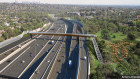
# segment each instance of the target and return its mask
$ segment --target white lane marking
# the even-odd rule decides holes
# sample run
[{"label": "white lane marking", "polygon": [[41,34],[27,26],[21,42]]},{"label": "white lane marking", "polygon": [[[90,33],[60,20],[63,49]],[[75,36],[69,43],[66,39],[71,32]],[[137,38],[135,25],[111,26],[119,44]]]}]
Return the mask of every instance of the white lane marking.
[{"label": "white lane marking", "polygon": [[[54,48],[57,44],[59,42],[57,41],[53,47],[50,51],[50,52],[48,52],[47,56],[43,59],[43,61],[41,61],[41,63],[39,65],[30,77],[29,79],[31,79],[34,75],[36,70],[37,71],[39,69],[43,62],[45,61],[49,54],[52,54],[50,53]],[[60,35],[59,37],[58,41],[60,38]],[[49,39],[49,41],[50,41],[50,40]]]},{"label": "white lane marking", "polygon": [[55,52],[55,54],[51,60],[51,61],[48,66],[45,70],[45,71],[40,79],[43,79],[45,75],[45,74],[50,66],[52,62],[57,54],[58,53],[59,53],[61,48],[62,44],[61,44],[60,48],[56,54]]},{"label": "white lane marking", "polygon": [[[57,54],[53,64],[47,77],[47,79],[49,79],[50,75],[50,74],[52,71],[54,64],[55,62],[56,64],[56,60],[58,57],[58,55],[60,51],[61,50],[64,43],[62,44],[61,44],[58,54]],[[65,40],[65,37],[64,38]]]},{"label": "white lane marking", "polygon": [[[0,55],[2,55],[11,50],[18,46],[18,45],[23,44],[32,39],[29,39],[25,41],[20,43],[20,44],[17,45],[9,49],[2,53],[0,53]],[[52,25],[47,31],[51,30],[50,29],[51,27],[52,29],[53,23]],[[36,37],[36,36],[37,35],[33,36]]]},{"label": "white lane marking", "polygon": [[[30,43],[34,42],[36,39],[31,40],[32,39],[29,39],[21,43],[20,44],[22,44],[30,40],[31,41]],[[11,50],[17,46],[19,45],[19,44],[17,45],[10,49],[6,51],[1,54],[0,55],[2,55],[6,53],[7,51]],[[54,23],[53,23],[51,27],[45,32],[47,32],[53,27]],[[42,36],[43,35],[41,35],[36,38],[38,38]],[[1,63],[0,63],[1,65],[4,61]],[[37,35],[34,36],[35,38],[36,36]],[[5,61],[6,61],[6,60],[5,59]]]},{"label": "white lane marking", "polygon": [[8,67],[15,61],[17,60],[15,59],[17,59],[27,51],[30,47],[29,47],[16,58],[4,68],[0,71],[0,74],[2,72]]},{"label": "white lane marking", "polygon": [[[15,59],[4,68],[0,71],[0,74],[2,72],[8,67],[18,58],[22,55],[25,51],[22,53]],[[53,27],[53,23],[52,26],[46,31],[48,31]],[[37,37],[38,39],[41,35]],[[29,46],[27,49],[30,48]],[[32,43],[34,41],[33,39]]]},{"label": "white lane marking", "polygon": [[[78,75],[77,73],[77,79],[81,79],[78,77],[80,77],[79,75],[80,71],[80,67],[81,63],[80,64],[81,59],[80,61],[81,53],[81,48],[80,43],[79,44],[79,56],[78,61],[79,59],[78,64],[79,64],[78,67],[78,73],[77,71]],[[79,42],[80,42],[81,38],[80,37]],[[82,43],[83,43],[83,42],[82,41]]]},{"label": "white lane marking", "polygon": [[[22,72],[22,73],[19,73],[21,74],[17,77],[20,78],[22,74],[27,70],[30,65],[31,64],[32,64],[32,63],[36,58],[42,51],[46,46],[49,42],[49,40],[45,45],[40,51],[34,58],[30,63],[29,65],[28,63],[28,65]],[[53,35],[51,39],[54,37]],[[60,28],[57,30],[58,31]]]},{"label": "white lane marking", "polygon": [[[29,79],[30,79],[34,76],[35,72],[36,71],[37,71],[45,60],[48,56],[52,50],[53,50],[57,43],[59,41],[57,41],[53,47],[47,55],[40,64],[33,73],[30,77]],[[58,40],[61,38],[59,36],[59,39]],[[49,39],[49,41],[50,41],[50,40]]]}]

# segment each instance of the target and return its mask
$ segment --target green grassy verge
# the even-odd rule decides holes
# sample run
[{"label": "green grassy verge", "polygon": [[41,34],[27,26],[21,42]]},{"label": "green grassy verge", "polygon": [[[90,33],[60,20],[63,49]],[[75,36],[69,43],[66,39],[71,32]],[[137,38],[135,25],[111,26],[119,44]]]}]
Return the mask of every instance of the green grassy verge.
[{"label": "green grassy verge", "polygon": [[[95,55],[95,51],[93,46],[92,41],[87,41],[87,45],[89,54],[90,64],[90,72],[91,74],[95,74],[96,72],[96,68],[98,67],[99,63],[99,62],[96,57]],[[89,39],[88,38],[88,40],[89,40]]]},{"label": "green grassy verge", "polygon": [[[115,41],[122,40],[127,38],[127,36],[119,32],[117,33],[109,33],[110,37],[111,37],[111,41]],[[100,37],[101,39],[101,31],[100,31],[96,33],[97,37]],[[115,38],[112,37],[115,36]],[[108,42],[107,39],[106,42]]]}]

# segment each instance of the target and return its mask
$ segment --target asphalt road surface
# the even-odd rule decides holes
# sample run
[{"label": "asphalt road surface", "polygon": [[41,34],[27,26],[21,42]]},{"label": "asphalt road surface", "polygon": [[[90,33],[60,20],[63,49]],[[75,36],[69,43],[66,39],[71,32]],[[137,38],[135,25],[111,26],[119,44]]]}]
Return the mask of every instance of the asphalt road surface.
[{"label": "asphalt road surface", "polygon": [[[53,47],[53,45],[51,45],[47,42],[50,40],[56,40],[59,38],[56,36],[41,36],[40,38],[36,38],[35,41],[34,41],[29,45],[19,52],[9,59],[9,61],[7,61],[1,64],[0,67],[1,71],[0,69],[0,74],[8,76],[17,77],[21,77],[23,74],[23,70],[25,74],[25,71],[27,71],[29,67],[30,67],[38,60],[39,60],[44,53]],[[56,32],[56,31],[61,33],[63,31],[64,27],[61,27],[65,25],[64,24],[62,21],[57,21],[57,22],[53,24],[52,28],[48,30],[50,31],[47,32],[54,32],[52,33]],[[32,57],[31,55],[32,53]],[[26,68],[27,70],[25,70]]]},{"label": "asphalt road surface", "polygon": [[[65,44],[64,42],[63,45],[57,57],[56,58],[56,59],[50,72],[48,77],[46,78],[49,79],[75,79],[76,77],[77,70],[78,60],[79,49],[77,39],[77,37],[72,37],[72,40],[71,37],[67,37]],[[73,26],[73,32],[71,33],[76,33],[77,29],[76,30],[76,26]],[[69,60],[72,60],[72,67],[69,67]],[[71,41],[72,42],[67,42],[67,41]],[[68,47],[69,46],[71,47]],[[67,48],[64,48],[65,47]],[[70,51],[67,51],[68,50]]]},{"label": "asphalt road surface", "polygon": [[[87,56],[87,53],[85,47],[85,41],[86,39],[82,37],[79,38],[79,43],[77,37],[65,36],[57,36],[41,35],[40,37],[32,38],[32,40],[33,42],[28,45],[6,61],[4,63],[0,64],[0,76],[2,75],[12,77],[23,79],[76,79],[78,73],[78,79],[86,79],[87,77],[87,65],[88,61],[84,59],[84,56]],[[56,23],[55,21],[47,32],[58,33],[65,33],[65,29],[66,31],[66,33],[77,33],[77,27],[76,25],[72,23],[67,21],[57,20]],[[69,60],[73,61],[72,62],[72,67],[69,67]],[[54,43],[55,44],[50,44],[50,43],[53,39]],[[67,28],[64,26],[67,25]]]}]

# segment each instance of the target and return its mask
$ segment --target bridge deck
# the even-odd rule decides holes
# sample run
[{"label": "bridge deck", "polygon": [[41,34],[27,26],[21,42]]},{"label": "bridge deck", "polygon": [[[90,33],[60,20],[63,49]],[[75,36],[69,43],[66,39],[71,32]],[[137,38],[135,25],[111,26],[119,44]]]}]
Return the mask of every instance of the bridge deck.
[{"label": "bridge deck", "polygon": [[30,32],[27,34],[31,34],[44,35],[50,35],[63,36],[72,36],[85,37],[96,37],[96,35],[90,34],[79,34],[67,33],[54,33],[42,32]]}]

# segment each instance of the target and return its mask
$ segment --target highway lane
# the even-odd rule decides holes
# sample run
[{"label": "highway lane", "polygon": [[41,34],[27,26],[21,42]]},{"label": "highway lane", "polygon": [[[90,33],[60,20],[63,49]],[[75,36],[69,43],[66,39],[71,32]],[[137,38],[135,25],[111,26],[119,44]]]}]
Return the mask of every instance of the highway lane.
[{"label": "highway lane", "polygon": [[[25,57],[27,59],[27,58],[30,54],[28,54],[33,52],[33,55],[36,54],[36,52],[40,51],[40,48],[42,48],[44,45],[43,45],[44,43],[41,41],[39,42],[39,45],[37,50],[35,50],[36,49],[35,47],[37,46],[35,44],[36,41],[31,44],[29,46],[32,46],[31,50],[27,51],[27,53],[25,53]],[[16,62],[20,62],[21,61],[21,59],[23,60],[22,58],[21,59],[19,58],[19,60],[18,61],[16,60]],[[9,69],[7,69],[8,75],[9,75],[9,72],[10,72]],[[29,59],[33,58],[33,57],[29,57]],[[12,69],[17,67],[9,68]],[[26,62],[28,62],[27,60]],[[13,74],[15,74],[14,72]],[[31,51],[34,50],[34,51]],[[17,69],[14,69],[17,70]],[[37,51],[35,52],[35,51]],[[21,56],[21,57],[23,57]],[[24,55],[24,54],[23,54]],[[5,70],[4,70],[5,71]]]},{"label": "highway lane", "polygon": [[[14,42],[2,48],[0,48],[0,60],[1,60],[10,54],[14,51],[18,49],[19,47],[18,48],[19,43],[21,46],[32,40],[30,37],[31,36],[27,36],[22,38],[21,39]],[[42,30],[44,31],[48,30],[50,27],[50,25],[47,29],[45,28]],[[32,35],[32,37],[37,37],[39,35]],[[44,25],[45,25],[45,24],[44,23]]]},{"label": "highway lane", "polygon": [[[70,49],[69,54],[69,60],[72,60],[72,65],[71,69],[68,65],[66,69],[66,74],[64,78],[62,79],[67,79],[65,78],[70,79],[76,79],[77,69],[78,61],[79,47],[77,39],[77,37],[72,37]],[[77,28],[76,24],[74,24],[73,29],[73,33],[76,33],[77,32]]]},{"label": "highway lane", "polygon": [[[87,79],[88,77],[88,58],[87,60],[88,56],[88,51],[86,47],[86,37],[79,37],[79,66],[77,79]],[[83,26],[80,25],[81,29],[83,34],[85,34],[85,32]],[[83,58],[86,57],[86,59]]]},{"label": "highway lane", "polygon": [[[53,47],[50,51],[48,55],[47,53],[47,55],[42,61],[40,64],[33,73],[30,77],[30,79],[34,79],[45,78],[48,76],[50,70],[55,58],[57,54],[58,52],[59,54],[60,47],[65,37],[63,36],[61,37],[60,35],[59,40],[60,40],[62,41],[57,41],[56,45],[54,46]],[[67,30],[66,25],[64,30],[64,27],[63,30],[60,32],[65,33]],[[36,74],[36,72],[37,71],[40,73]]]},{"label": "highway lane", "polygon": [[[29,52],[33,54],[33,55],[36,54],[42,47],[42,45],[43,47],[45,43],[42,42],[45,40],[41,39],[38,39],[36,40],[30,44],[26,47],[24,48],[19,52],[15,54],[15,55],[10,58],[5,62],[0,65],[0,71],[1,73],[3,68],[4,70],[4,67],[8,65],[10,62],[7,61],[11,61],[11,62],[19,55],[26,49],[31,46],[31,48],[34,47],[34,50],[35,51]],[[38,47],[35,47],[37,45],[38,43]],[[46,39],[45,41],[47,41]]]},{"label": "highway lane", "polygon": [[[63,75],[60,73],[65,71],[61,71],[61,68],[67,68],[64,66],[67,66],[63,63],[65,63],[66,58],[65,54],[66,55],[65,51],[66,52],[65,48],[66,44],[64,41],[62,45],[61,48],[61,49],[56,58],[53,64],[48,76],[47,75],[47,79],[63,79],[65,75]],[[65,41],[67,40],[63,40]],[[45,78],[44,77],[44,79],[45,79]]]},{"label": "highway lane", "polygon": [[[69,53],[70,49],[71,39],[73,37],[66,36],[65,43],[64,41],[60,51],[57,56],[54,62],[50,72],[49,73],[49,77],[48,75],[47,79],[65,79],[65,77],[67,70],[66,72],[68,65],[69,57]],[[67,33],[72,33],[73,31],[73,24],[71,22],[65,21],[66,24],[67,22],[68,28]],[[45,77],[44,79],[46,79]]]},{"label": "highway lane", "polygon": [[[77,68],[78,58],[78,51],[79,47],[77,46],[79,46],[77,41],[77,37],[72,37],[72,39],[69,39],[69,36],[67,40],[66,38],[66,41],[70,40],[72,41],[68,43],[70,44],[71,43],[70,47],[68,47],[67,42],[63,44],[62,48],[61,48],[60,52],[56,58],[56,59],[51,70],[51,72],[50,72],[48,77],[46,78],[49,79],[75,79],[76,77],[76,75],[77,71],[76,73]],[[68,64],[69,60],[72,60],[73,64],[71,69]],[[75,32],[77,31],[76,26],[73,26],[73,33],[77,33]],[[67,49],[70,49],[68,52]],[[64,47],[66,48],[63,48]]]},{"label": "highway lane", "polygon": [[[62,41],[57,41],[57,43],[56,44],[46,57],[44,59],[40,65],[39,67],[38,65],[38,68],[36,70],[30,78],[31,79],[36,79],[43,78],[47,78],[45,77],[49,75],[48,74],[52,65],[53,62],[56,54],[57,54],[60,47],[62,43],[63,39],[62,38],[61,36],[59,39],[60,40],[62,40]],[[39,74],[34,73],[37,71],[39,71]],[[49,62],[48,63],[48,61],[49,61]]]},{"label": "highway lane", "polygon": [[78,79],[86,79],[87,77],[87,63],[88,63],[86,58],[86,61],[84,58],[85,55],[87,59],[87,54],[86,51],[84,44],[85,46],[85,38],[82,38],[82,36],[79,40],[79,51],[80,49],[79,54],[80,52],[79,59],[79,68],[78,75]]},{"label": "highway lane", "polygon": [[[21,50],[20,51],[20,52],[16,54],[7,60],[8,62],[4,62],[4,63],[0,65],[0,70],[1,70],[7,65],[8,65],[10,61],[14,60],[19,54],[20,56],[20,53],[24,51],[28,46],[26,47]],[[11,50],[10,51],[3,52],[5,53],[0,55],[0,59],[2,59],[8,55],[9,55],[11,51],[12,51],[13,53],[13,48],[12,50],[9,49],[7,50]],[[19,43],[20,41],[23,43],[21,44],[20,42],[21,45],[21,46],[34,39],[29,39],[25,41],[23,40],[25,39],[21,39],[21,40],[18,40]],[[47,36],[40,36],[43,38],[39,40],[36,40],[38,41],[36,42],[41,41],[45,38],[43,37],[49,37]],[[34,38],[37,38],[39,36],[37,35],[33,35]],[[42,45],[43,47],[42,42],[39,42],[38,46],[39,45]],[[49,31],[51,27],[46,30],[48,31]],[[17,46],[16,44],[17,48],[20,48]],[[33,42],[32,45],[30,46],[33,46]],[[45,30],[47,29],[43,29]],[[30,36],[29,35],[29,37],[30,37]],[[22,42],[23,41],[25,42]],[[43,42],[43,44],[44,44],[44,43]],[[12,43],[12,45],[13,45],[13,44]],[[7,46],[6,45],[6,47],[7,47]],[[4,46],[4,48],[5,48],[5,47]],[[2,71],[0,71],[0,72],[1,72]]]},{"label": "highway lane", "polygon": [[[47,53],[47,55],[42,61],[40,64],[33,73],[30,78],[31,79],[38,79],[45,76],[45,73],[46,75],[48,71],[49,73],[49,68],[51,63],[54,63],[52,61],[54,60],[52,59],[56,53],[57,53],[58,49],[62,43],[62,42],[64,38],[64,37],[59,36],[61,37],[55,36],[60,39],[57,39],[61,41],[56,41],[55,47],[54,45],[53,47],[50,51],[48,55]],[[40,74],[36,74],[36,71],[40,72],[38,73]],[[63,32],[65,32],[65,30],[60,31]],[[48,63],[48,61],[49,61],[49,62]]]},{"label": "highway lane", "polygon": [[[25,66],[23,66],[24,64],[29,64],[29,62],[28,62],[30,59],[32,59],[33,57],[31,57],[29,56],[29,52],[33,52],[35,50],[35,46],[34,45],[32,46],[32,45],[29,45],[29,46],[34,47],[34,48],[32,48],[31,50],[29,49],[29,51],[27,53],[25,53],[26,55],[25,55],[23,57],[21,56],[21,58],[18,58],[19,60],[17,60],[11,65],[8,68],[6,68],[6,70],[3,71],[1,74],[4,74],[4,75],[14,76],[17,77],[17,75],[20,73],[16,74],[15,71],[19,71],[19,70],[22,70]],[[38,47],[37,47],[37,50],[40,47],[42,48],[44,45],[42,45],[40,43],[42,43],[45,44],[45,42],[40,42]],[[55,32],[58,29],[55,27],[55,28],[52,28],[53,30],[51,30],[50,32]],[[26,60],[25,63],[21,65],[21,63],[19,63],[21,60]],[[48,38],[52,36],[48,36]],[[11,71],[8,70],[11,69]],[[19,65],[17,65],[18,63]],[[18,67],[20,68],[18,69]],[[15,70],[14,68],[16,68]],[[24,59],[21,59],[24,58]],[[58,27],[59,28],[59,27]],[[27,60],[26,59],[27,59]],[[27,65],[26,65],[27,66]],[[20,72],[21,72],[21,71]]]}]

